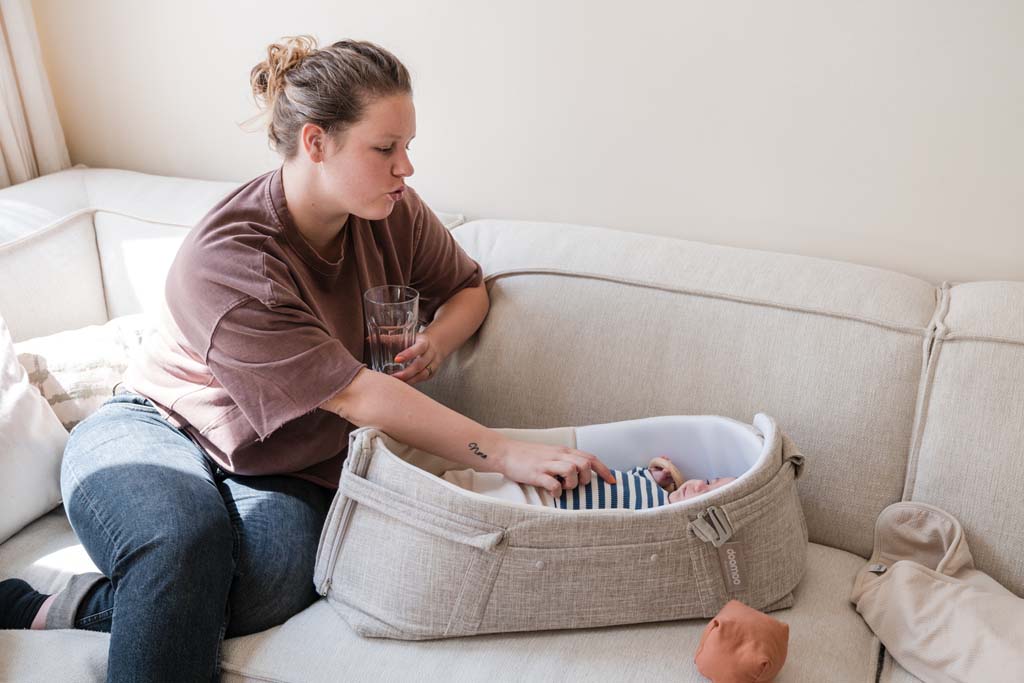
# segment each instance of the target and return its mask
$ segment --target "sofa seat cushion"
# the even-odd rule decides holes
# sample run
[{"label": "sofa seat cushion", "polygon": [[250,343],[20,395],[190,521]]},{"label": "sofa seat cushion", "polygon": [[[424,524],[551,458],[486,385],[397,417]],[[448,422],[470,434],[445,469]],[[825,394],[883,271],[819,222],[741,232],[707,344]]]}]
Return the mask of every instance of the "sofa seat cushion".
[{"label": "sofa seat cushion", "polygon": [[50,683],[58,680],[67,683],[88,683],[105,681],[109,638],[106,634],[89,631],[73,631],[69,630],[28,632],[24,631],[0,630],[0,681],[16,681],[20,683]]},{"label": "sofa seat cushion", "polygon": [[[335,681],[342,674],[349,680],[408,680],[411,670],[419,680],[477,681],[540,680],[641,680],[706,681],[698,672],[693,660],[706,619],[583,630],[501,634],[447,640],[412,642],[359,638],[323,600],[278,627],[225,643],[224,681]],[[772,614],[790,626],[789,656],[777,682],[821,680],[834,683],[874,681],[878,644],[847,598],[854,575],[864,560],[847,552],[818,545],[810,545],[807,576],[795,592],[795,607]]]},{"label": "sofa seat cushion", "polygon": [[74,574],[99,571],[79,542],[66,516],[62,505],[31,523],[0,546],[0,580],[12,577],[22,578],[42,593],[52,593],[62,588]]},{"label": "sofa seat cushion", "polygon": [[876,683],[926,683],[909,672],[905,669],[887,652],[885,652],[878,678]]},{"label": "sofa seat cushion", "polygon": [[[349,680],[408,680],[414,670],[418,679],[463,681],[546,680],[569,677],[614,680],[634,678],[705,682],[692,662],[706,619],[586,630],[508,634],[423,642],[365,639],[357,636],[323,599],[277,628],[225,642],[223,659],[224,681],[336,681],[342,673]],[[878,652],[876,640],[847,599],[854,576],[865,560],[844,551],[813,544],[809,548],[807,575],[795,592],[795,607],[772,614],[790,626],[789,656],[778,682],[820,680],[838,683],[874,681]],[[0,631],[0,680],[37,681],[49,680],[102,681],[106,670],[107,635],[72,631],[48,632]],[[21,576],[46,593],[58,590],[73,574],[96,570],[66,520],[61,507],[22,530],[0,547],[0,577]],[[62,675],[55,678],[41,661],[49,658],[62,664]]]}]

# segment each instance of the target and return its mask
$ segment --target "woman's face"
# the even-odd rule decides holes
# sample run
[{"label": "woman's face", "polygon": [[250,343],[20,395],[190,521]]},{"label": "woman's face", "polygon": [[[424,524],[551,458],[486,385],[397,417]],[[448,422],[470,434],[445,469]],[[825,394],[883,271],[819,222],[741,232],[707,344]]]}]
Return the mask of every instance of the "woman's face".
[{"label": "woman's face", "polygon": [[366,107],[363,118],[338,135],[328,137],[321,172],[323,195],[339,213],[350,213],[368,220],[385,219],[404,194],[405,178],[413,174],[414,169],[409,158],[408,147],[415,134],[415,111],[411,96],[406,93],[375,99]]}]

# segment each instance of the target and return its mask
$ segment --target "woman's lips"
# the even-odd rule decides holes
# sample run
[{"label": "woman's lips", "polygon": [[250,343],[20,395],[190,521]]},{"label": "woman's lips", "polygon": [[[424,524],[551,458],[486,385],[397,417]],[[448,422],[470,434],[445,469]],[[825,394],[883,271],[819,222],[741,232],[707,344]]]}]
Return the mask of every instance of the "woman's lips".
[{"label": "woman's lips", "polygon": [[391,200],[396,202],[400,200],[404,193],[404,188],[387,194],[386,196],[390,198]]}]

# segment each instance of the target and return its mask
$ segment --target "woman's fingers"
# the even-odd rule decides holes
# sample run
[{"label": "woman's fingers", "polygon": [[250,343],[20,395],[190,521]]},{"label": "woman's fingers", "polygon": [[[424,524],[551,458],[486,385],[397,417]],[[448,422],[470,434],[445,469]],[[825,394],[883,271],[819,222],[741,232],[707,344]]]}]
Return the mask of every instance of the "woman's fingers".
[{"label": "woman's fingers", "polygon": [[572,454],[578,470],[580,474],[580,483],[586,485],[591,482],[593,473],[592,468],[592,456],[586,453],[572,449]]},{"label": "woman's fingers", "polygon": [[595,456],[591,454],[581,452],[588,460],[588,467],[594,471],[608,483],[613,485],[616,484],[616,479],[610,468],[601,461]]},{"label": "woman's fingers", "polygon": [[562,451],[574,461],[580,474],[579,481],[583,484],[589,484],[591,480],[591,472],[594,471],[607,482],[614,485],[616,481],[614,476],[609,468],[595,456],[589,453],[565,447]]},{"label": "woman's fingers", "polygon": [[412,384],[412,380],[420,381],[426,378],[421,376],[421,374],[425,375],[424,371],[427,365],[427,361],[423,356],[419,356],[415,360],[402,370],[392,375],[395,378]]},{"label": "woman's fingers", "polygon": [[426,350],[428,345],[427,338],[422,335],[417,335],[416,341],[411,346],[397,354],[395,361],[401,363],[409,359],[421,356]]},{"label": "woman's fingers", "polygon": [[544,489],[554,498],[559,498],[562,493],[562,486],[558,479],[550,475],[543,474],[539,477],[536,485]]},{"label": "woman's fingers", "polygon": [[434,354],[430,353],[429,338],[422,334],[416,336],[416,341],[410,346],[395,356],[395,362],[404,363],[409,362],[409,365],[402,370],[393,374],[395,378],[410,384],[414,384],[429,378],[432,373],[425,372]]},{"label": "woman's fingers", "polygon": [[563,489],[574,489],[580,484],[580,477],[579,472],[575,463],[567,461],[554,461],[549,464],[547,469],[549,474],[561,479],[561,484]]}]

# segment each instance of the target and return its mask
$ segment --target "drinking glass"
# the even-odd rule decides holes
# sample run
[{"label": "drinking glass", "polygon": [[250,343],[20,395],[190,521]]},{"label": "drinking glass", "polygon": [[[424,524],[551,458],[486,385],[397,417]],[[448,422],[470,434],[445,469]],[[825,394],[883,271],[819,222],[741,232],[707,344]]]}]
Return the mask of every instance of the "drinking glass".
[{"label": "drinking glass", "polygon": [[371,369],[386,374],[393,374],[405,368],[413,359],[408,359],[403,364],[395,361],[396,355],[414,344],[418,328],[418,315],[419,293],[412,287],[401,285],[384,285],[368,289],[364,294],[364,314],[369,337],[369,343],[371,355]]}]

